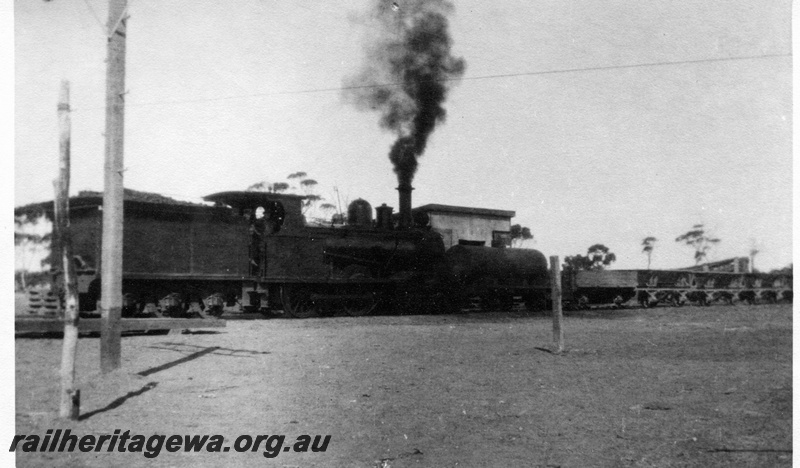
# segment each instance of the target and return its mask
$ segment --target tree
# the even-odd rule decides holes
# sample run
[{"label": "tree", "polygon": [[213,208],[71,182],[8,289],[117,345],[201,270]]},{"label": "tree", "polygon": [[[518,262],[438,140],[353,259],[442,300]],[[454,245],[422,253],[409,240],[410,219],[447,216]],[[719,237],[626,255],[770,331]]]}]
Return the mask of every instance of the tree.
[{"label": "tree", "polygon": [[793,276],[793,263],[791,263],[787,266],[779,269],[774,269],[770,271],[769,270],[769,274],[776,274]]},{"label": "tree", "polygon": [[317,180],[311,179],[303,179],[305,180],[301,180],[300,184],[304,191],[309,192],[307,191],[312,191],[318,184]]},{"label": "tree", "polygon": [[643,246],[642,252],[647,255],[647,268],[649,271],[651,264],[651,258],[654,247],[654,245],[657,240],[655,237],[649,236],[643,240],[641,245]]},{"label": "tree", "polygon": [[305,214],[314,209],[315,205],[320,201],[324,199],[320,196],[315,194],[304,195],[306,196],[302,203],[303,208],[301,213]]},{"label": "tree", "polygon": [[534,239],[529,227],[524,227],[519,224],[515,224],[510,227],[511,247],[515,247],[518,248],[522,246],[526,240]]},{"label": "tree", "polygon": [[757,254],[761,252],[755,239],[751,237],[751,246],[749,252],[749,272],[756,272],[754,261]]},{"label": "tree", "polygon": [[695,224],[689,231],[676,238],[675,241],[680,243],[684,243],[688,246],[694,248],[695,252],[694,258],[695,258],[696,265],[701,263],[707,257],[709,249],[720,242],[720,239],[712,237],[705,231],[703,224]]},{"label": "tree", "polygon": [[[287,179],[299,179],[299,189],[305,198],[302,203],[302,213],[304,214],[308,213],[314,209],[317,203],[323,200],[321,196],[314,193],[315,188],[319,184],[316,180],[307,178],[307,174],[304,172],[297,172],[289,175]],[[298,190],[298,188],[292,185],[291,190]]]},{"label": "tree", "polygon": [[330,203],[322,203],[319,207],[320,210],[325,214],[329,216],[336,212],[336,206]]},{"label": "tree", "polygon": [[283,182],[269,183],[265,181],[255,183],[249,186],[245,191],[264,191],[272,193],[282,193],[287,191],[290,187],[289,183]]},{"label": "tree", "polygon": [[589,270],[602,270],[607,266],[608,266],[616,260],[615,254],[611,252],[609,248],[602,244],[594,244],[588,248],[588,256],[591,262]]},{"label": "tree", "polygon": [[563,269],[577,270],[591,270],[598,271],[604,269],[616,260],[616,255],[611,252],[609,248],[602,244],[594,244],[587,249],[587,256],[579,255],[565,257]]},{"label": "tree", "polygon": [[[19,261],[16,269],[19,273],[20,282],[23,289],[28,285],[27,277],[30,272],[39,270],[50,263],[50,247],[52,235],[50,231],[51,225],[42,214],[31,216],[24,214],[15,216],[15,230],[14,235],[16,252]],[[32,262],[38,258],[39,262],[38,269]]]},{"label": "tree", "polygon": [[591,265],[590,259],[586,256],[578,254],[577,255],[565,257],[564,262],[563,269],[576,271],[581,270],[589,270]]},{"label": "tree", "polygon": [[[245,190],[250,191],[264,191],[272,193],[279,193],[292,192],[302,194],[305,198],[302,202],[302,213],[310,215],[313,211],[317,203],[325,199],[314,192],[318,184],[316,180],[308,178],[306,172],[299,171],[290,174],[286,177],[289,182],[276,182],[272,183],[265,181],[258,182],[251,185]],[[299,181],[299,187],[290,183],[295,181]]]}]

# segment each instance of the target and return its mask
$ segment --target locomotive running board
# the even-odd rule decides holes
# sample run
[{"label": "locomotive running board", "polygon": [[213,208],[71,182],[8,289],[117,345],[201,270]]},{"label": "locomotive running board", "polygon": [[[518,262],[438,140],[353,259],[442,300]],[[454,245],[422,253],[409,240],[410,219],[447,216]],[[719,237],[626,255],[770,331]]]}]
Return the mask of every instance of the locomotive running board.
[{"label": "locomotive running board", "polygon": [[124,279],[153,280],[193,280],[226,281],[240,281],[257,280],[258,276],[242,275],[220,274],[190,273],[158,273],[136,272],[123,272]]},{"label": "locomotive running board", "polygon": [[394,284],[398,282],[397,280],[382,278],[340,278],[330,277],[308,278],[281,276],[269,276],[267,277],[255,278],[252,280],[260,283],[283,284],[314,285],[337,284]]},{"label": "locomotive running board", "polygon": [[331,301],[354,300],[369,300],[374,298],[375,296],[369,293],[363,294],[320,294],[314,293],[309,296],[310,301]]}]

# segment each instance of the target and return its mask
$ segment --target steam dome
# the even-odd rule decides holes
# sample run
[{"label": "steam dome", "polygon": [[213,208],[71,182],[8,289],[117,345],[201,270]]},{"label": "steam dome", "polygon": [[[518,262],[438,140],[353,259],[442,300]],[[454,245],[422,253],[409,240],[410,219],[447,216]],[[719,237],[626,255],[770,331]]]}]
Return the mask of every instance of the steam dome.
[{"label": "steam dome", "polygon": [[348,207],[348,224],[367,227],[371,227],[373,218],[372,217],[372,208],[369,202],[359,198],[350,203]]}]

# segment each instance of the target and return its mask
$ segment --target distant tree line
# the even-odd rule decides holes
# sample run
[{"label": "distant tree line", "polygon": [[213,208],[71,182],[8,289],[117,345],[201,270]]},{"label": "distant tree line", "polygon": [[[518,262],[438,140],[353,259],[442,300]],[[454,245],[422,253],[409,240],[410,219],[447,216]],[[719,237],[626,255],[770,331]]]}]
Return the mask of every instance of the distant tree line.
[{"label": "distant tree line", "polygon": [[603,270],[612,263],[616,261],[616,255],[606,246],[602,244],[594,244],[587,249],[587,255],[565,256],[563,268],[573,270],[591,270],[596,271]]},{"label": "distant tree line", "polygon": [[511,247],[516,248],[522,247],[526,240],[533,240],[533,235],[529,227],[525,227],[518,224],[510,226]]},{"label": "distant tree line", "polygon": [[721,241],[720,239],[710,236],[706,231],[703,224],[695,224],[689,231],[675,238],[675,241],[679,243],[683,243],[693,248],[695,251],[694,257],[696,265],[700,263],[707,258],[709,250]]},{"label": "distant tree line", "polygon": [[305,215],[318,215],[317,210],[321,212],[324,216],[329,217],[337,210],[336,206],[330,203],[321,203],[325,199],[315,192],[318,186],[318,182],[315,179],[309,178],[307,172],[299,171],[290,174],[286,177],[287,181],[273,182],[262,181],[252,184],[245,189],[248,191],[260,191],[274,193],[295,193],[303,196],[302,207],[302,213]]},{"label": "distant tree line", "polygon": [[[675,238],[675,242],[685,245],[693,249],[695,266],[707,260],[711,250],[721,242],[720,238],[714,236],[708,232],[704,224],[696,224],[685,233]],[[616,260],[616,255],[610,251],[604,244],[595,244],[588,248],[586,255],[575,255],[565,257],[563,268],[577,270],[603,270]],[[642,252],[647,258],[647,269],[651,268],[653,253],[658,239],[653,236],[645,236],[641,242]],[[792,274],[793,264],[783,268],[771,270],[770,273],[781,274]],[[750,262],[759,251],[754,242],[749,251]]]}]

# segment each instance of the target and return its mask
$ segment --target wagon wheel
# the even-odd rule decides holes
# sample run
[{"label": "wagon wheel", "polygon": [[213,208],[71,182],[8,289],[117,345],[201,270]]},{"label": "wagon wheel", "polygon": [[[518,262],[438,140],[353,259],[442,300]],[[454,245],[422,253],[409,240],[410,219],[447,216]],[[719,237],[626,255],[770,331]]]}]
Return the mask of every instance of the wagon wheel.
[{"label": "wagon wheel", "polygon": [[794,302],[793,301],[793,291],[791,290],[786,290],[781,293],[781,300],[784,300],[790,303]]},{"label": "wagon wheel", "polygon": [[637,301],[642,308],[648,308],[649,306],[649,295],[645,292],[647,291],[639,291],[637,294]]},{"label": "wagon wheel", "polygon": [[674,291],[670,291],[666,293],[666,295],[665,299],[668,304],[673,307],[679,307],[683,305],[682,301],[681,301],[679,293],[678,293]]},{"label": "wagon wheel", "polygon": [[778,296],[776,292],[774,291],[768,291],[766,292],[765,292],[763,296],[762,296],[767,303],[772,304],[777,304],[778,302]]},{"label": "wagon wheel", "polygon": [[310,318],[318,315],[319,309],[316,303],[310,299],[311,293],[310,288],[305,287],[298,285],[284,285],[281,289],[281,301],[283,305],[284,312],[289,316],[295,318]]}]

